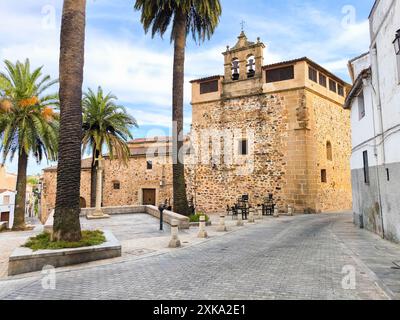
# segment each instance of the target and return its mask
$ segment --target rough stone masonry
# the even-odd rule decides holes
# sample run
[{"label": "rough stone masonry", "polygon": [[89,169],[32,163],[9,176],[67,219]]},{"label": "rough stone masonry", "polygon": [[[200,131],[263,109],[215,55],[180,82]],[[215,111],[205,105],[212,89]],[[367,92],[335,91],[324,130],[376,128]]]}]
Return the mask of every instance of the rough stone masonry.
[{"label": "rough stone masonry", "polygon": [[[185,138],[186,179],[189,198],[201,213],[225,212],[227,205],[232,206],[241,194],[249,194],[251,205],[260,205],[267,196],[272,193],[280,211],[288,212],[288,205],[297,213],[311,213],[350,209],[352,204],[351,193],[351,179],[349,162],[351,151],[350,124],[350,113],[342,107],[349,85],[327,70],[307,58],[302,58],[269,65],[263,65],[263,50],[266,46],[258,39],[256,43],[248,41],[246,35],[242,32],[236,45],[223,53],[225,74],[192,81],[192,130]],[[157,205],[166,201],[172,205],[172,173],[171,140],[165,136],[146,139],[138,139],[129,143],[131,158],[126,167],[118,161],[105,161],[103,188],[103,206],[136,205]],[[44,169],[42,201],[42,221],[55,205],[56,173],[55,168]],[[90,158],[82,161],[81,205],[86,208],[90,203]]]}]

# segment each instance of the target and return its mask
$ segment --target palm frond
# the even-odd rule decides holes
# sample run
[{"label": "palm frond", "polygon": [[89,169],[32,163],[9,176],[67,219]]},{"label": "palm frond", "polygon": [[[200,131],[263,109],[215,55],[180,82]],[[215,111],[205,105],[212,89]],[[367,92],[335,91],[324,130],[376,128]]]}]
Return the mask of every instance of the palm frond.
[{"label": "palm frond", "polygon": [[186,26],[187,34],[191,33],[195,42],[202,42],[211,37],[219,23],[220,17],[222,13],[222,8],[220,0],[136,0],[134,7],[136,10],[141,11],[141,22],[147,34],[150,30],[153,37],[158,33],[162,38],[172,23],[171,42],[175,40],[177,33],[176,22],[177,24],[177,17],[181,17],[182,13],[186,18]]},{"label": "palm frond", "polygon": [[89,88],[84,94],[82,103],[83,109],[83,119],[84,123],[82,145],[82,151],[85,152],[89,151],[94,152],[97,150],[102,155],[103,149],[107,149],[110,159],[118,159],[125,163],[130,155],[128,144],[128,140],[133,138],[131,129],[138,126],[136,119],[128,114],[125,107],[116,104],[117,97],[111,93],[105,94],[102,88],[99,86],[96,92]]},{"label": "palm frond", "polygon": [[42,76],[42,66],[32,71],[31,70],[30,62],[28,58],[24,63],[17,61],[15,64],[8,60],[4,60],[5,68],[5,72],[0,72],[0,99],[6,99],[11,102],[13,106],[9,112],[5,112],[0,113],[0,134],[1,140],[0,151],[1,149],[4,162],[8,156],[11,160],[17,152],[25,151],[29,155],[33,155],[39,163],[44,156],[49,157],[52,159],[56,158],[58,143],[59,116],[55,113],[51,118],[47,117],[43,110],[50,107],[57,107],[59,103],[58,95],[54,94],[42,95],[46,90],[50,88],[58,82],[57,80],[51,80],[50,76]]}]

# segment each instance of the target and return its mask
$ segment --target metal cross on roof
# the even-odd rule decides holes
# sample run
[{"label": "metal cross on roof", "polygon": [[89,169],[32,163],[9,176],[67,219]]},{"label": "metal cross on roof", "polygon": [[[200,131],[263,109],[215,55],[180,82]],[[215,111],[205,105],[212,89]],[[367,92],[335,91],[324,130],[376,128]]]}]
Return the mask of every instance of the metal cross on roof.
[{"label": "metal cross on roof", "polygon": [[241,26],[241,30],[244,31],[244,26],[245,28],[246,23],[243,19],[240,24]]}]

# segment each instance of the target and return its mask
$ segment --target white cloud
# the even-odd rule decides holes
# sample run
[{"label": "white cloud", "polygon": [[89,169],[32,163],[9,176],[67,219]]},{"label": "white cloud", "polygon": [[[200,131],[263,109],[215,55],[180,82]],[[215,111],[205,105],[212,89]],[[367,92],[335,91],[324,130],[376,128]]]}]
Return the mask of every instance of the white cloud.
[{"label": "white cloud", "polygon": [[[223,52],[228,44],[232,46],[236,41],[236,33],[232,36],[232,26],[242,19],[247,20],[246,31],[250,41],[254,41],[259,35],[266,45],[265,56],[265,65],[288,59],[308,56],[328,69],[343,76],[347,76],[347,60],[367,50],[369,41],[367,20],[358,21],[343,29],[340,13],[317,9],[315,4],[295,1],[287,6],[288,10],[284,14],[263,1],[256,1],[254,9],[237,11],[225,6],[223,21],[211,43],[201,47],[188,46],[186,59],[185,86],[185,96],[186,112],[191,96],[191,89],[189,81],[195,78],[223,73]],[[144,36],[132,4],[132,12],[122,16],[118,14],[127,2],[104,0],[89,0],[85,58],[85,86],[95,88],[100,85],[107,91],[112,91],[125,104],[129,105],[129,110],[137,119],[141,126],[161,126],[167,128],[171,127],[171,110],[173,47],[168,44],[170,38],[166,37],[163,46],[159,40],[149,41],[150,37]],[[2,1],[0,3],[0,60],[9,59],[13,61],[29,57],[33,66],[44,65],[44,72],[58,78],[59,36],[62,0],[20,0]],[[44,23],[49,21],[51,12],[41,12],[45,5],[55,6],[55,25],[51,28],[45,27]],[[185,113],[185,121],[187,130],[191,122],[190,115]],[[243,5],[242,0],[237,0],[236,4]]]},{"label": "white cloud", "polygon": [[[172,128],[172,121],[171,112],[160,112],[156,110],[141,110],[133,108],[129,108],[128,111],[138,122],[140,126],[151,126],[168,128]],[[184,116],[184,121],[185,125],[190,125],[191,121],[191,117]]]},{"label": "white cloud", "polygon": [[[251,14],[242,13],[240,17],[249,22],[246,27],[249,38],[254,39],[258,36],[266,43],[267,47],[265,63],[269,64],[278,61],[307,56],[322,65],[329,67],[332,72],[340,72],[341,76],[347,78],[347,61],[353,57],[368,50],[369,42],[369,27],[367,17],[357,20],[349,20],[347,24],[342,23],[344,16],[339,5],[337,11],[321,10],[315,3],[294,1],[286,9],[285,14],[280,13],[273,14],[274,8],[268,9],[266,17],[264,10],[260,10]],[[267,55],[272,53],[272,57]]]}]

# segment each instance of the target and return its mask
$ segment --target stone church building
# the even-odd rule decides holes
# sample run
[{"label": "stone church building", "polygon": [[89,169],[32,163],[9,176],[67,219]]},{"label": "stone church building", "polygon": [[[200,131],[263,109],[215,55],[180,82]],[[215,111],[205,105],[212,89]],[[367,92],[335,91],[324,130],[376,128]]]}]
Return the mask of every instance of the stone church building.
[{"label": "stone church building", "polygon": [[[232,206],[241,194],[248,194],[252,205],[260,204],[271,193],[281,211],[286,211],[289,204],[299,213],[313,213],[351,209],[352,204],[351,179],[349,161],[351,153],[350,112],[343,108],[345,98],[350,86],[338,77],[306,57],[274,64],[264,65],[263,53],[265,46],[259,39],[255,42],[250,42],[242,31],[236,45],[224,52],[224,75],[213,76],[192,81],[192,130],[185,139],[186,180],[189,199],[192,199],[198,211],[209,213],[225,211],[227,205]],[[170,138],[140,139],[130,142],[131,158],[126,168],[117,161],[106,161],[103,188],[103,206],[146,204],[158,204],[167,199],[172,203],[172,159],[170,155]],[[45,215],[55,206],[56,168],[44,169],[43,182],[42,207]],[[90,203],[90,160],[82,160],[82,170],[81,203],[83,208]]]}]

